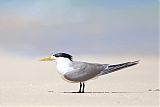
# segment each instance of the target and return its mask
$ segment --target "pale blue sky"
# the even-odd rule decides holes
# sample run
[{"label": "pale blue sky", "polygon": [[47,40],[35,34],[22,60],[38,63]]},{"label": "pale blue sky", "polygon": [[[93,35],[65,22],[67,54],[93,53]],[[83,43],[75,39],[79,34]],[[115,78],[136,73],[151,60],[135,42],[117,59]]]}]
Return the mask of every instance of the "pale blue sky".
[{"label": "pale blue sky", "polygon": [[76,54],[130,54],[141,54],[154,55],[158,54],[158,0],[25,0],[0,0],[0,52],[6,52],[16,54],[29,56],[32,55],[39,55],[52,54],[58,52],[66,52]]}]

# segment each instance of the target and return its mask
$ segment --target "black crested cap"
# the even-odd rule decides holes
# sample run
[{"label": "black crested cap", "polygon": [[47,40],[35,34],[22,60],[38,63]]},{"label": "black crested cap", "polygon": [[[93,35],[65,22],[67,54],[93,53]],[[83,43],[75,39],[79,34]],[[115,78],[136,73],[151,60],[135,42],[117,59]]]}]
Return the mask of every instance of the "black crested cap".
[{"label": "black crested cap", "polygon": [[58,57],[62,57],[70,59],[72,62],[72,56],[68,54],[64,53],[57,53],[52,56]]}]

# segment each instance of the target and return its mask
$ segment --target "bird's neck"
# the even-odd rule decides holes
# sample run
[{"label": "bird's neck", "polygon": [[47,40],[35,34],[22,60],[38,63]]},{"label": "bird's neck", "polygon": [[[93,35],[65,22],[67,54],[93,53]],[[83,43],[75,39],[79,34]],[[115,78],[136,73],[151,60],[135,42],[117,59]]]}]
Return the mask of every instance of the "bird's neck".
[{"label": "bird's neck", "polygon": [[57,68],[60,73],[64,74],[74,69],[71,67],[72,63],[72,61],[67,58],[59,58],[59,60],[58,58],[56,62],[57,64]]}]

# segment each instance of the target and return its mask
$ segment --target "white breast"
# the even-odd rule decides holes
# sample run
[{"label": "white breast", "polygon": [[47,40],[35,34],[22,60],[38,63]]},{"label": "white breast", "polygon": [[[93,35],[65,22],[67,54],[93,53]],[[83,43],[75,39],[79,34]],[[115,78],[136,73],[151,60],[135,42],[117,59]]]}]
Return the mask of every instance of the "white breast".
[{"label": "white breast", "polygon": [[71,61],[67,58],[59,57],[58,59],[57,57],[56,64],[57,62],[57,67],[58,71],[62,74],[64,74],[68,72],[70,72],[74,69],[70,66],[72,65],[72,61]]}]

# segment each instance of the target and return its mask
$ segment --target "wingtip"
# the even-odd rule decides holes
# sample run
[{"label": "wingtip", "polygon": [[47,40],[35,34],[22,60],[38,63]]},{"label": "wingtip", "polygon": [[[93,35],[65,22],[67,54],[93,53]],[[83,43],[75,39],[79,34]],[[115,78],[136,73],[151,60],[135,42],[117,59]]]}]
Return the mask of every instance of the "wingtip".
[{"label": "wingtip", "polygon": [[136,61],[132,62],[137,64],[142,60],[138,60]]}]

